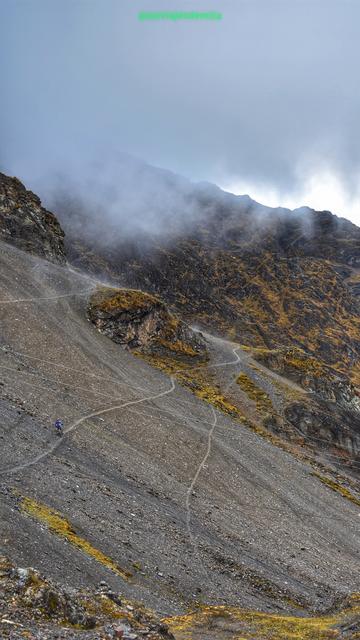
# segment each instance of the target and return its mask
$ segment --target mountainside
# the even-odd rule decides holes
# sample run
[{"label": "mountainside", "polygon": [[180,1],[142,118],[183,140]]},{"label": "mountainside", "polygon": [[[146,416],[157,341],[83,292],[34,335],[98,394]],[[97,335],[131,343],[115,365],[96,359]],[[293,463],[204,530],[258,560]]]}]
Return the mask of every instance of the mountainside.
[{"label": "mountainside", "polygon": [[159,294],[187,319],[226,334],[246,345],[273,348],[283,345],[298,346],[348,374],[355,380],[359,380],[360,321],[357,283],[360,279],[360,229],[345,220],[339,219],[327,212],[269,210],[239,198],[236,208],[231,197],[228,204],[221,203],[208,219],[196,224],[189,235],[153,240],[149,237],[145,245],[119,244],[110,250],[98,245],[95,238],[91,247],[83,248],[80,238],[73,238],[69,228],[70,256],[74,263],[125,281],[130,285]]},{"label": "mountainside", "polygon": [[[324,258],[331,236],[320,230],[295,250],[295,233],[286,211],[274,212],[274,227],[270,226],[271,210],[247,218],[252,201],[219,194],[222,203],[232,203],[228,217],[206,204],[207,217],[193,225],[194,238],[184,237],[113,246],[110,252],[97,244],[86,248],[69,235],[70,258],[108,279],[56,263],[39,258],[41,234],[27,252],[0,241],[0,435],[2,458],[0,465],[0,611],[0,632],[4,637],[65,638],[125,638],[158,637],[228,639],[356,638],[359,631],[359,422],[360,406],[356,383],[357,309],[356,266],[359,230],[349,223],[318,214],[335,226],[332,259]],[[307,215],[316,224],[318,213],[297,211],[294,218],[297,231]],[[282,280],[300,264],[306,297],[297,279]],[[65,424],[63,437],[54,434],[53,421],[60,416]],[[17,231],[21,247],[22,225],[28,214],[20,207]],[[241,216],[235,206],[239,202],[248,207]],[[294,312],[297,300],[305,304]]]},{"label": "mountainside", "polygon": [[[180,614],[197,604],[230,605],[294,615],[317,611],[322,614],[356,590],[359,582],[359,531],[356,487],[336,484],[327,471],[314,468],[294,452],[287,452],[249,427],[246,420],[221,410],[221,395],[204,403],[189,385],[179,385],[176,378],[148,365],[102,334],[87,319],[87,300],[96,283],[84,275],[43,261],[3,244],[1,254],[2,343],[0,351],[1,433],[2,450],[0,508],[0,535],[2,552],[22,567],[31,566],[63,585],[79,588],[105,580],[112,591],[121,593],[128,602],[139,601],[163,614]],[[237,397],[242,394],[236,380],[242,370],[250,372],[253,362],[232,343],[208,337],[210,360],[199,369],[203,376],[217,371],[217,380]],[[53,433],[52,422],[60,415],[66,424],[63,439]],[[297,390],[286,379],[270,377],[270,385],[285,384],[291,393]],[[211,455],[206,454],[210,435]],[[272,376],[268,368],[262,380]]]},{"label": "mountainside", "polygon": [[[306,389],[307,402],[287,402],[282,423],[266,415],[266,428],[288,437],[290,428],[305,436],[320,437],[319,446],[335,447],[342,460],[360,461],[360,409],[358,393],[360,378],[360,229],[351,223],[326,211],[318,212],[305,208],[293,211],[267,208],[253,201],[247,196],[234,196],[209,185],[188,186],[186,194],[189,209],[196,212],[192,221],[184,214],[187,224],[173,230],[171,224],[165,225],[173,231],[162,235],[140,234],[136,241],[123,238],[112,217],[109,223],[113,239],[110,244],[102,244],[101,235],[85,231],[83,240],[72,230],[79,228],[85,208],[69,201],[58,202],[60,217],[66,229],[69,258],[75,265],[123,286],[130,286],[159,296],[182,318],[193,325],[225,337],[253,350],[252,355],[261,360],[280,349],[276,364],[273,357],[268,359],[275,372],[284,368],[279,362],[282,352],[296,350],[300,357],[297,362],[298,372],[304,374],[295,380]],[[305,369],[309,366],[317,369],[310,385]],[[92,230],[97,222],[90,215]]]}]

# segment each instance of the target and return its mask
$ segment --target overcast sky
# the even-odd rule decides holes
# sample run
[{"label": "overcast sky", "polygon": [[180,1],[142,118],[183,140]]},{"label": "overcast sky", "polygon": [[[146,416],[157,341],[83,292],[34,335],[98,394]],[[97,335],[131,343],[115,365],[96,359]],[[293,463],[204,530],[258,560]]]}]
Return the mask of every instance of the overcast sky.
[{"label": "overcast sky", "polygon": [[[268,205],[313,205],[360,221],[360,37],[360,0],[0,0],[1,120],[0,169],[41,188],[51,172],[76,166],[85,172],[87,164],[108,154],[124,151],[195,180],[208,180],[239,193],[247,193]],[[221,10],[222,21],[140,22],[137,17],[139,10]]]}]

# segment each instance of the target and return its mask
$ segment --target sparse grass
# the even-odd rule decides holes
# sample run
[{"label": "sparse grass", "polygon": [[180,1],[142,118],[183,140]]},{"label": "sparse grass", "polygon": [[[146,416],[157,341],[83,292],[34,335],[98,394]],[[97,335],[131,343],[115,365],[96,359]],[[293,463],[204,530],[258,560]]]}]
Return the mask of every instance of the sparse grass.
[{"label": "sparse grass", "polygon": [[106,567],[124,579],[129,579],[132,574],[122,568],[114,561],[99,550],[94,547],[90,542],[78,535],[69,521],[58,512],[28,497],[24,497],[21,502],[21,506],[24,511],[39,522],[46,524],[52,533],[66,540],[75,547],[94,559],[102,565]]},{"label": "sparse grass", "polygon": [[255,358],[272,368],[288,373],[292,373],[302,375],[309,375],[313,377],[329,377],[331,370],[320,360],[308,354],[303,350],[299,348],[284,348],[274,349],[254,348],[252,351]]},{"label": "sparse grass", "polygon": [[136,309],[143,310],[155,305],[162,304],[159,298],[155,296],[139,290],[125,289],[118,289],[110,287],[102,287],[98,286],[95,291],[91,296],[90,305],[97,308],[102,311],[108,312],[117,311],[128,311]]},{"label": "sparse grass", "polygon": [[199,355],[191,346],[191,345],[183,341],[179,340],[175,340],[173,341],[160,338],[158,341],[158,344],[166,349],[170,350],[176,354],[182,355],[190,357],[195,357]]},{"label": "sparse grass", "polygon": [[[334,627],[346,618],[349,610],[339,614],[329,616],[309,617],[301,617],[271,614],[232,607],[220,606],[205,606],[196,611],[186,615],[169,618],[164,620],[174,634],[177,640],[184,640],[192,637],[192,632],[203,630],[203,637],[220,638],[222,631],[225,637],[227,625],[232,630],[234,639],[255,640],[328,640],[340,638],[340,631]],[[351,614],[357,613],[358,609],[352,609]],[[201,637],[197,633],[195,637]]]},{"label": "sparse grass", "polygon": [[338,493],[350,501],[360,507],[360,499],[352,494],[347,488],[333,480],[316,472],[312,472],[313,476],[318,478],[321,482],[327,486],[335,492]]},{"label": "sparse grass", "polygon": [[256,404],[257,409],[261,415],[266,415],[273,412],[272,402],[268,395],[259,388],[253,381],[249,376],[242,372],[239,375],[236,380],[237,383],[240,387],[247,395],[250,399],[254,401]]}]

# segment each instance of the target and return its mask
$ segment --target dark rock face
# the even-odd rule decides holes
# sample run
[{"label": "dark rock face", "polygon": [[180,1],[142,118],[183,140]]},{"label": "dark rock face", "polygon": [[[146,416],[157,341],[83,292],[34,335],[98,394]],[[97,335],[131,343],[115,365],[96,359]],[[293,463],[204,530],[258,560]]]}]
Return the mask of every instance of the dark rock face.
[{"label": "dark rock face", "polygon": [[285,418],[305,436],[313,440],[318,448],[328,445],[337,447],[348,453],[353,458],[358,460],[360,455],[360,398],[357,388],[349,382],[348,378],[320,360],[304,352],[300,349],[287,349],[283,348],[275,350],[258,350],[255,354],[256,359],[273,371],[299,384],[308,394],[305,401],[290,402],[285,409]]},{"label": "dark rock face", "polygon": [[12,178],[0,173],[0,239],[14,245],[18,248],[60,264],[65,263],[64,233],[56,217],[51,213],[41,206],[41,201],[36,195],[26,189],[22,183],[16,178]]},{"label": "dark rock face", "polygon": [[289,422],[295,426],[307,438],[319,449],[331,446],[348,453],[350,457],[349,460],[360,461],[360,415],[354,418],[353,414],[342,411],[333,405],[333,413],[329,413],[330,406],[323,403],[318,403],[314,402],[313,404],[299,403],[294,403],[288,406],[285,410],[285,415]]}]

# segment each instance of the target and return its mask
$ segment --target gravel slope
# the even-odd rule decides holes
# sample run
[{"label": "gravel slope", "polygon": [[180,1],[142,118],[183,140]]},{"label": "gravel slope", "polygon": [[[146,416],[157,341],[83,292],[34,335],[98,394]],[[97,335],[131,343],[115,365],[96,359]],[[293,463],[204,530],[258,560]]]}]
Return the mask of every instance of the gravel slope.
[{"label": "gravel slope", "polygon": [[[277,611],[296,609],[296,601],[310,609],[327,607],[335,597],[358,590],[360,577],[359,546],[359,508],[323,485],[310,474],[312,469],[199,400],[164,375],[100,335],[86,319],[86,298],[95,281],[69,269],[44,262],[1,243],[0,272],[0,429],[1,451],[0,476],[0,550],[20,564],[31,565],[59,581],[80,586],[97,584],[103,578],[114,588],[164,614],[182,612],[194,601],[231,604]],[[134,575],[126,581],[22,511],[20,496],[26,495],[56,510],[68,519],[78,534]],[[217,340],[213,342],[213,364],[223,364],[230,376],[241,370],[231,344]],[[55,417],[62,417],[68,432],[59,440],[50,427]]]}]

